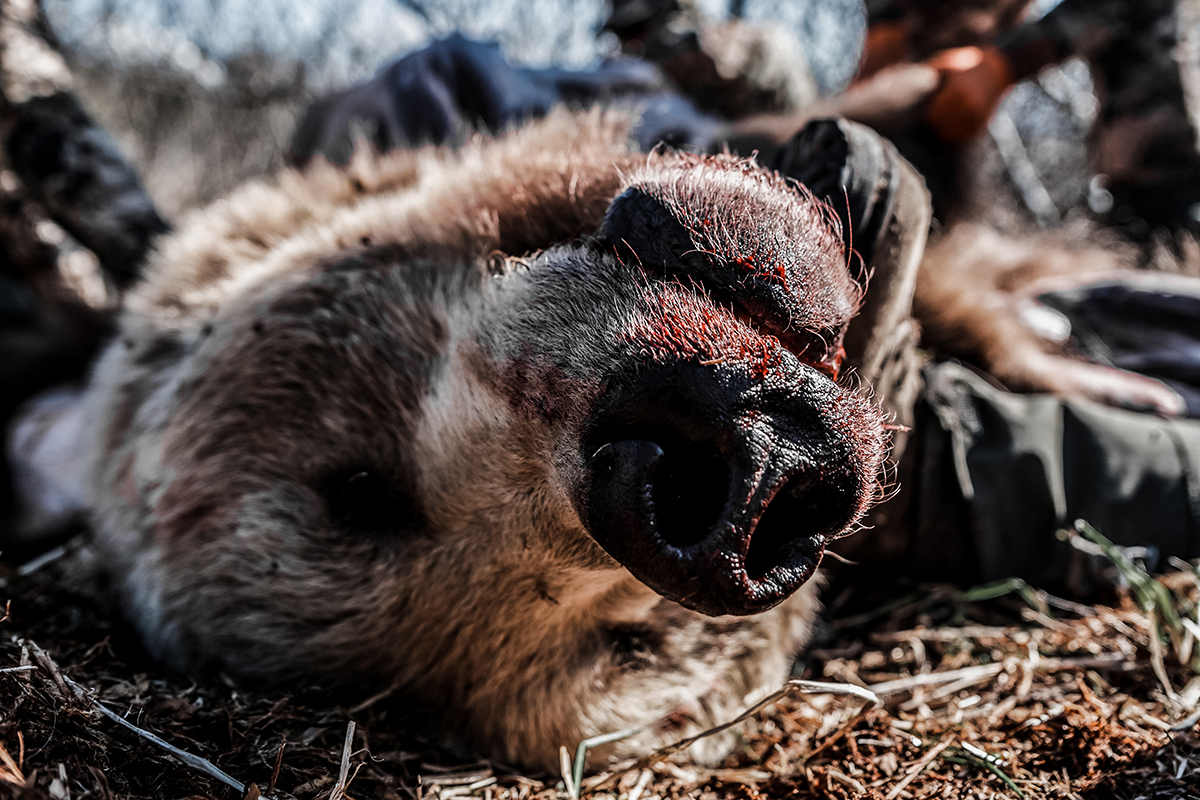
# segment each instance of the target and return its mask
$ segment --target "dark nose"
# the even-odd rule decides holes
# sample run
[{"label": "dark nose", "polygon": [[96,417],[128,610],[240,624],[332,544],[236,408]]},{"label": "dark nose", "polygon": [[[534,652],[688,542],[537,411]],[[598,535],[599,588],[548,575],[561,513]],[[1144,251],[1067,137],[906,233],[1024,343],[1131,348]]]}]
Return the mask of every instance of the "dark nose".
[{"label": "dark nose", "polygon": [[584,449],[590,480],[582,499],[586,519],[595,540],[646,585],[682,605],[710,615],[759,613],[782,601],[813,575],[828,540],[846,530],[869,505],[883,447],[879,416],[865,400],[841,388],[816,371],[790,358],[780,372],[763,380],[723,366],[685,362],[658,367],[610,393],[595,420]]}]

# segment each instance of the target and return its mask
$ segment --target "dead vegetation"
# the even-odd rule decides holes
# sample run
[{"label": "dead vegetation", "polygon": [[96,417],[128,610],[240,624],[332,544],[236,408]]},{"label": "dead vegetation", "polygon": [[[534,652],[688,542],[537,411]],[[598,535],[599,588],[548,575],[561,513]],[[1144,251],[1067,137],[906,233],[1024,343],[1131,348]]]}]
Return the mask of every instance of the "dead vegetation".
[{"label": "dead vegetation", "polygon": [[796,665],[798,677],[871,688],[882,703],[875,709],[862,692],[790,694],[751,717],[742,729],[739,749],[717,770],[689,764],[685,752],[585,775],[564,742],[562,775],[525,775],[501,764],[465,760],[403,732],[410,715],[387,694],[330,697],[313,688],[286,695],[248,691],[219,681],[197,683],[149,661],[119,618],[90,595],[71,593],[68,567],[79,552],[34,570],[1,567],[2,642],[0,646],[0,795],[27,798],[182,798],[291,797],[521,800],[614,795],[624,800],[687,797],[929,798],[934,797],[1113,798],[1200,798],[1200,623],[1200,572],[1182,561],[1156,580],[1113,552],[1123,579],[1105,604],[1081,605],[1011,582],[972,589],[897,584],[869,594],[861,588],[846,590],[832,600],[826,637]]}]

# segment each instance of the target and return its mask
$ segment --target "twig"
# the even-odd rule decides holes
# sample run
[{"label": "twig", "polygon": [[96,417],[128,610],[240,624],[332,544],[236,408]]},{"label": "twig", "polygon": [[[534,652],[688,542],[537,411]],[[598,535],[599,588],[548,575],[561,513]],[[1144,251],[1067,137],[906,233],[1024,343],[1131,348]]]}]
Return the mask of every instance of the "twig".
[{"label": "twig", "polygon": [[433,764],[426,763],[421,766],[440,774],[428,775],[420,775],[421,784],[425,786],[441,786],[470,784],[493,776],[493,771],[490,767],[482,769],[469,769],[465,771],[459,766],[443,767]]},{"label": "twig", "polygon": [[37,665],[22,665],[24,666],[19,666],[0,668],[0,674],[12,673],[30,671],[38,669]]},{"label": "twig", "polygon": [[564,745],[560,747],[560,767],[563,781],[566,793],[574,800],[579,797],[578,790],[573,778],[570,758],[567,747]]},{"label": "twig", "polygon": [[581,741],[577,747],[571,774],[571,781],[567,783],[568,792],[573,798],[577,798],[581,787],[587,752],[590,748],[599,746],[624,739],[640,732],[644,729],[639,727],[618,732],[593,737]]},{"label": "twig", "polygon": [[267,789],[268,793],[273,792],[275,788],[281,770],[283,755],[287,742],[286,737],[281,741],[270,780]]},{"label": "twig", "polygon": [[926,629],[920,628],[903,631],[874,633],[870,634],[871,641],[879,643],[904,643],[911,639],[916,639],[922,641],[945,642],[953,642],[963,639],[994,638],[1005,638],[1012,634],[1012,628],[985,626],[956,627]]},{"label": "twig", "polygon": [[398,689],[397,684],[393,684],[367,698],[355,706],[349,709],[349,714],[358,714],[390,696]]},{"label": "twig", "polygon": [[[50,674],[66,701],[72,697],[91,706],[107,718],[166,751],[185,765],[209,776],[235,789],[241,796],[245,796],[247,791],[246,785],[238,781],[207,760],[183,750],[173,745],[147,730],[140,728],[114,712],[101,703],[84,687],[62,674],[57,665],[44,650],[34,642],[26,640],[22,643],[33,655],[41,667]],[[288,797],[283,793],[275,793],[275,797]]]},{"label": "twig", "polygon": [[30,641],[27,643],[34,658],[43,669],[50,674],[60,694],[65,701],[69,701],[73,695],[79,694],[69,690],[65,679],[54,662],[44,650],[34,642]]},{"label": "twig", "polygon": [[[997,663],[978,665],[945,672],[920,674],[871,685],[870,690],[881,697],[910,690],[914,688],[962,681],[961,689],[1004,671],[1004,663]],[[1064,669],[1092,668],[1113,669],[1128,671],[1137,668],[1137,662],[1128,659],[1121,653],[1112,653],[1092,656],[1038,659],[1032,668],[1039,672],[1053,672]]]},{"label": "twig", "polygon": [[351,779],[349,772],[350,761],[353,745],[353,740],[356,727],[356,723],[351,720],[347,725],[338,779],[329,796],[329,800],[341,800],[345,795],[345,791]]},{"label": "twig", "polygon": [[73,688],[75,696],[81,700],[89,702],[107,718],[160,747],[188,766],[228,785],[241,794],[245,793],[245,785],[233,778],[205,759],[180,749],[154,734],[131,723],[96,700],[81,686],[68,678],[63,679]]},{"label": "twig", "polygon": [[827,774],[831,779],[841,784],[857,794],[865,794],[866,790],[862,783],[833,768],[829,768]]},{"label": "twig", "polygon": [[1148,613],[1149,643],[1152,671],[1162,686],[1166,696],[1172,705],[1178,710],[1179,704],[1179,696],[1175,691],[1166,672],[1163,650],[1160,635],[1160,627],[1157,617],[1151,609]]},{"label": "twig", "polygon": [[1,743],[0,745],[0,762],[2,762],[2,767],[0,767],[0,781],[11,783],[24,787],[26,784],[26,779],[18,764],[14,762],[11,756]]},{"label": "twig", "polygon": [[612,786],[624,775],[634,770],[644,770],[689,747],[697,741],[724,731],[742,722],[764,708],[793,693],[808,694],[846,694],[866,700],[876,708],[882,703],[873,691],[852,684],[819,682],[795,679],[789,681],[782,687],[764,698],[733,719],[697,734],[661,748],[639,759],[626,768],[617,770],[595,786],[589,788],[589,793],[601,792]]},{"label": "twig", "polygon": [[468,796],[479,789],[488,787],[497,783],[495,776],[469,784],[439,789],[436,796],[441,800],[446,800],[449,798]]},{"label": "twig", "polygon": [[1200,721],[1200,708],[1197,709],[1180,722],[1170,728],[1171,731],[1182,731],[1189,730]]},{"label": "twig", "polygon": [[1041,672],[1052,672],[1064,669],[1110,669],[1122,671],[1132,671],[1138,669],[1138,662],[1130,659],[1120,653],[1111,653],[1094,656],[1089,656],[1058,658],[1040,658],[1034,666],[1035,670]]},{"label": "twig", "polygon": [[923,702],[929,703],[941,700],[957,693],[965,689],[972,688],[989,679],[990,675],[980,677],[968,677],[952,683],[941,686],[931,692],[924,698]]},{"label": "twig", "polygon": [[982,680],[1000,673],[1005,668],[1002,663],[997,662],[992,664],[980,665],[939,673],[927,673],[888,681],[871,686],[871,690],[877,695],[882,696],[898,693],[918,687],[941,684],[972,679]]},{"label": "twig", "polygon": [[924,771],[937,756],[955,741],[954,735],[950,735],[936,745],[908,770],[904,777],[885,795],[885,800],[895,800],[904,789]]},{"label": "twig", "polygon": [[638,800],[646,790],[654,776],[653,770],[645,770],[639,777],[634,787],[630,790],[627,800]]},{"label": "twig", "polygon": [[17,574],[22,577],[26,577],[35,573],[44,567],[63,557],[67,552],[67,545],[60,545],[35,557],[29,561],[21,565],[17,570]]},{"label": "twig", "polygon": [[862,719],[868,709],[864,706],[858,713],[853,716],[846,722],[833,734],[827,738],[822,744],[812,751],[804,756],[805,761],[813,759],[827,749],[837,742]]}]

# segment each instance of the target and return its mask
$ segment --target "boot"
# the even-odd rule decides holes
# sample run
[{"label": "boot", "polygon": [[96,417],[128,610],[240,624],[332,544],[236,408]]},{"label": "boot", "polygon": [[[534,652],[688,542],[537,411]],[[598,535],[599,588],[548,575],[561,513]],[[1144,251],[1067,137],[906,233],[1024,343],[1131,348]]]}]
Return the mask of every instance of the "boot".
[{"label": "boot", "polygon": [[886,480],[893,496],[872,511],[866,523],[868,529],[838,543],[837,551],[844,555],[869,554],[871,561],[905,557],[909,549],[908,494],[893,491],[911,476],[915,455],[905,455],[921,383],[918,349],[919,329],[911,317],[912,300],[931,218],[930,195],[921,176],[885,138],[866,126],[842,119],[821,119],[810,122],[777,152],[772,166],[784,176],[792,178],[829,205],[839,221],[852,275],[865,289],[860,313],[851,321],[845,338],[846,366],[891,417],[895,427]]}]

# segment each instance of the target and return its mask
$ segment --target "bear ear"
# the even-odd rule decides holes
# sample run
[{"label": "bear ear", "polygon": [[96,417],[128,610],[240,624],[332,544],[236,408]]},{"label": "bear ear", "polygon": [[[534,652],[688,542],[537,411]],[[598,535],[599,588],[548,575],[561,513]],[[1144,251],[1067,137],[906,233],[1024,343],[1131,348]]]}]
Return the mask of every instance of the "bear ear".
[{"label": "bear ear", "polygon": [[834,375],[844,329],[856,311],[862,291],[847,272],[843,247],[832,214],[818,201],[752,162],[725,156],[704,158],[684,156],[660,161],[634,175],[626,189],[612,201],[597,236],[600,245],[651,275],[677,280],[700,289],[766,334],[775,336],[800,359]]}]

